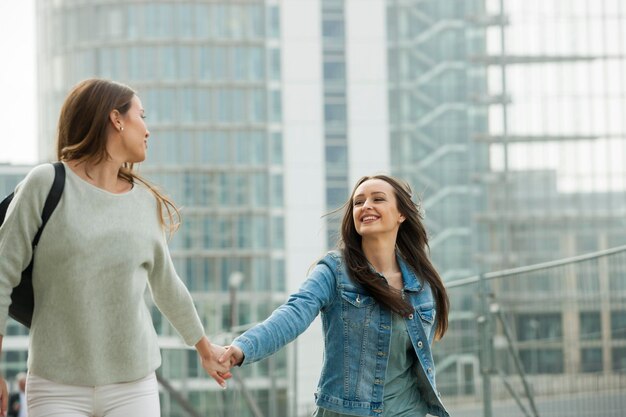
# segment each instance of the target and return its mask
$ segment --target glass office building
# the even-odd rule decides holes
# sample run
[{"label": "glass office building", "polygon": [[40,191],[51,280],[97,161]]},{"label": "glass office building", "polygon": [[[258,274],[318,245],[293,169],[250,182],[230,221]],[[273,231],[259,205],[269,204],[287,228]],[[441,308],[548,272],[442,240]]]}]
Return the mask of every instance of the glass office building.
[{"label": "glass office building", "polygon": [[[478,21],[487,23],[475,50],[465,63],[486,75],[483,107],[472,105],[465,110],[469,113],[486,111],[486,125],[467,129],[467,134],[474,143],[485,146],[488,153],[484,164],[476,166],[471,176],[484,195],[481,205],[470,217],[483,244],[474,247],[472,258],[480,273],[530,265],[616,247],[626,243],[624,228],[626,173],[623,168],[626,161],[626,100],[624,27],[626,14],[621,1],[569,1],[519,2],[504,0],[480,1],[484,13],[476,15]],[[570,279],[561,279],[556,272],[546,271],[493,287],[494,300],[508,317],[524,369],[540,382],[541,376],[594,374],[606,380],[624,371],[622,325],[624,315],[624,267],[619,265],[605,272],[591,267],[570,268]],[[473,352],[480,345],[476,337],[457,338],[464,328],[474,328],[475,316],[457,313],[451,325],[455,336],[443,343],[442,358],[453,352]],[[505,372],[515,373],[514,363],[504,344],[500,342],[496,355]],[[471,376],[461,365],[440,371],[440,382],[446,379],[443,373]],[[596,303],[599,292],[609,290],[613,296]],[[446,2],[455,10],[468,2],[452,2]],[[554,394],[565,388],[564,384],[554,388]],[[501,328],[497,340],[503,341]]]},{"label": "glass office building", "polygon": [[[503,16],[499,24],[488,29],[488,56],[483,61],[487,67],[490,93],[508,98],[490,108],[490,133],[476,135],[476,140],[490,145],[490,172],[481,178],[487,189],[487,209],[476,217],[488,237],[489,247],[482,259],[491,270],[527,265],[613,248],[626,244],[625,226],[626,202],[626,80],[624,73],[626,11],[622,1],[591,2],[587,0],[531,2],[485,1],[489,13]],[[626,310],[623,306],[626,270],[619,263],[606,273],[602,268],[581,270],[560,286],[550,275],[536,277],[534,290],[522,281],[501,290],[508,310],[513,316],[513,328],[520,345],[520,356],[527,372],[534,374],[568,374],[593,373],[605,376],[624,372],[623,326]],[[549,305],[536,301],[546,296],[563,297],[560,302]],[[601,291],[610,291],[611,297],[596,303],[589,302]]]},{"label": "glass office building", "polygon": [[[346,45],[345,30],[346,8],[344,0],[321,0],[321,21],[323,80],[324,102],[324,140],[326,195],[327,211],[331,212],[342,205],[351,190],[348,178],[349,169],[348,160],[348,125],[346,69]],[[328,234],[328,247],[335,247],[340,220],[339,216],[329,216],[327,228]]]},{"label": "glass office building", "polygon": [[455,1],[387,1],[387,14],[389,93],[389,118],[391,165],[392,172],[409,181],[417,195],[421,196],[433,259],[446,281],[467,276],[477,272],[474,256],[483,243],[474,225],[473,216],[481,209],[484,199],[483,189],[476,179],[476,173],[487,171],[489,165],[487,145],[474,140],[474,133],[488,131],[488,105],[502,97],[487,95],[487,70],[472,60],[486,54],[486,28],[494,22],[486,14],[483,0]]},{"label": "glass office building", "polygon": [[623,167],[626,160],[626,143],[624,59],[626,48],[623,29],[626,17],[622,1],[593,2],[578,0],[569,2],[551,1],[531,4],[511,1],[487,1],[486,6],[491,14],[503,14],[502,24],[489,29],[488,56],[483,60],[489,71],[489,89],[491,94],[504,96],[509,99],[490,108],[490,128],[488,134],[476,134],[476,140],[489,144],[491,163],[490,175],[483,176],[483,182],[489,189],[488,209],[478,219],[489,235],[491,258],[485,262],[493,269],[530,264],[616,246],[626,242],[620,229],[626,204],[626,175]]},{"label": "glass office building", "polygon": [[[624,232],[626,133],[625,125],[624,32],[625,10],[619,1],[519,2],[503,0],[386,1],[390,171],[408,180],[421,197],[434,261],[447,282],[475,274],[538,263],[614,247],[626,243]],[[622,372],[621,334],[618,330],[625,313],[619,301],[592,306],[575,301],[544,305],[518,296],[528,283],[497,289],[513,319],[513,332],[521,343],[520,358],[530,373]],[[449,368],[439,369],[440,383],[465,372],[462,363],[454,367],[451,352],[474,352],[478,339],[460,336],[465,328],[475,328],[476,291],[454,291],[452,335],[435,352]],[[546,276],[544,282],[533,281],[532,300],[542,291],[555,295],[564,293],[584,295],[592,275],[581,275],[571,281],[573,288],[555,287],[556,279]],[[568,342],[583,337],[593,322],[603,329],[582,347]],[[624,291],[618,283],[622,270],[614,270],[610,282],[614,291]],[[538,320],[537,335],[529,336],[527,318]],[[508,353],[500,351],[507,373],[514,368]]]}]

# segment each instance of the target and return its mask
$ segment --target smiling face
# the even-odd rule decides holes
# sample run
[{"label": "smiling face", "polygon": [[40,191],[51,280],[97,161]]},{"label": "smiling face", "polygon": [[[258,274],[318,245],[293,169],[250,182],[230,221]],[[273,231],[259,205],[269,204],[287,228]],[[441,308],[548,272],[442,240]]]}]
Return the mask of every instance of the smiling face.
[{"label": "smiling face", "polygon": [[405,218],[398,210],[395,192],[394,188],[388,183],[381,179],[369,179],[357,187],[352,198],[352,215],[355,228],[358,234],[364,238],[373,236],[388,235],[395,240],[399,226],[403,222]]}]

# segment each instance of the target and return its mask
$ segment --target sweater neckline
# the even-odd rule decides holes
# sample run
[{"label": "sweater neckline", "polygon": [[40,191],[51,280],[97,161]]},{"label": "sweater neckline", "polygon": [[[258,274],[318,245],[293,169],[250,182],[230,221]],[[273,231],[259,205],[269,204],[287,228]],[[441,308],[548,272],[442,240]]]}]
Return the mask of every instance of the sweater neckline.
[{"label": "sweater neckline", "polygon": [[114,193],[99,187],[95,185],[90,183],[81,177],[73,171],[65,161],[61,163],[63,163],[65,170],[70,176],[74,178],[86,188],[92,189],[96,191],[104,194],[109,196],[120,197],[126,196],[132,194],[136,188],[136,185],[133,183],[131,189],[125,192],[121,193]]}]

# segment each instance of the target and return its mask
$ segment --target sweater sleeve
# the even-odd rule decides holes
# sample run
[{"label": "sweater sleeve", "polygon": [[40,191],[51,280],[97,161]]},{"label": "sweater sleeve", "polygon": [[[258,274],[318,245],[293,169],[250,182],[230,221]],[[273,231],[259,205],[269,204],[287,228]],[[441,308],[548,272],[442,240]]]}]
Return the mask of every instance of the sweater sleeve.
[{"label": "sweater sleeve", "polygon": [[194,346],[204,335],[204,329],[196,310],[190,293],[176,272],[169,252],[164,233],[160,242],[155,249],[154,265],[149,276],[149,282],[151,293],[156,305],[181,336],[187,345]]},{"label": "sweater sleeve", "polygon": [[10,296],[13,288],[19,284],[22,272],[29,264],[33,254],[32,249],[32,242],[42,222],[41,216],[45,202],[54,178],[54,169],[52,165],[46,164],[34,168],[16,188],[14,196],[8,208],[4,222],[0,227],[0,333],[4,335],[8,316],[8,308],[11,302]]}]

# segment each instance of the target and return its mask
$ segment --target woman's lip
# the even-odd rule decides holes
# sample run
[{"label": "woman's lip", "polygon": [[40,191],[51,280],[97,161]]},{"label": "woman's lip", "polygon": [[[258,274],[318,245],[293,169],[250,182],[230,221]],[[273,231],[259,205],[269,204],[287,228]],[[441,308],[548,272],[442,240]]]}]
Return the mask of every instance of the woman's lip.
[{"label": "woman's lip", "polygon": [[379,217],[373,217],[367,216],[363,218],[362,217],[361,222],[371,222],[375,221],[379,219]]}]

